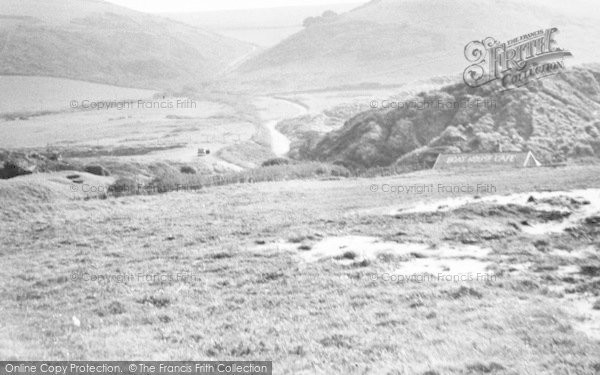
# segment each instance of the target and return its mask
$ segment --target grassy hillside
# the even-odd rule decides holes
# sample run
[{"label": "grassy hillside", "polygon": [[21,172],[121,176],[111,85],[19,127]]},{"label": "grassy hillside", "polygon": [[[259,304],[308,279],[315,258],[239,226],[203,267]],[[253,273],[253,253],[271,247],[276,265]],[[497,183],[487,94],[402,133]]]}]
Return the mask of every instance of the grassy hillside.
[{"label": "grassy hillside", "polygon": [[60,0],[49,2],[38,0],[5,0],[0,5],[0,74],[11,75],[40,75],[83,80],[129,87],[158,88],[179,88],[184,85],[197,83],[214,78],[230,64],[253,49],[251,45],[166,19],[133,11],[100,1],[90,0]]},{"label": "grassy hillside", "polygon": [[532,1],[488,1],[484,4],[475,0],[453,2],[434,0],[424,3],[418,0],[377,0],[339,16],[324,18],[246,62],[239,68],[239,72],[249,84],[267,81],[274,88],[283,88],[288,90],[362,83],[402,83],[424,78],[462,73],[468,64],[464,56],[465,45],[471,41],[492,36],[503,41],[543,28],[554,26],[561,30],[557,40],[560,46],[570,50],[580,62],[599,61],[600,42],[594,37],[600,30],[598,24],[600,17],[590,1],[578,0],[570,4],[574,10],[567,11],[555,1],[543,4]]},{"label": "grassy hillside", "polygon": [[[530,192],[540,186],[556,191],[600,186],[599,167],[583,167],[558,170],[543,168],[455,176],[427,171],[399,177],[334,181],[303,181],[234,185],[160,195],[83,200],[63,174],[41,182],[32,176],[0,181],[0,238],[5,239],[0,254],[4,271],[0,275],[2,333],[0,356],[9,360],[82,360],[91,358],[208,359],[251,360],[262,357],[273,361],[276,374],[595,374],[600,368],[600,342],[592,337],[599,312],[590,306],[598,303],[600,275],[598,227],[588,215],[558,234],[529,234],[522,222],[555,224],[565,209],[576,212],[584,203],[576,195],[550,201]],[[498,186],[498,194],[525,192],[517,204],[486,203],[487,194],[477,203],[470,195],[373,193],[372,185],[443,184],[488,183]],[[424,263],[484,266],[493,277],[468,281],[390,279],[391,275],[423,276],[417,268]],[[447,198],[471,199],[471,204],[438,212],[400,214],[407,208],[424,202],[435,203]],[[472,271],[467,268],[442,273],[462,275]],[[543,207],[551,203],[563,206],[548,213]],[[332,251],[332,258],[318,258],[324,248]],[[539,198],[539,203],[526,203],[529,194]],[[378,249],[366,260],[358,254]],[[579,307],[589,297],[591,304]]]},{"label": "grassy hillside", "polygon": [[[342,128],[325,136],[308,151],[302,153],[314,159],[332,161],[339,160],[351,165],[366,167],[378,165],[385,166],[398,162],[405,164],[425,167],[430,166],[440,152],[481,152],[531,150],[545,162],[560,160],[570,157],[600,156],[600,68],[596,66],[585,68],[576,68],[556,76],[543,79],[536,84],[501,93],[499,85],[489,85],[474,89],[461,84],[451,85],[440,90],[421,94],[410,100],[399,102],[399,108],[371,110],[358,115],[346,122]],[[316,142],[311,138],[309,145]]]}]

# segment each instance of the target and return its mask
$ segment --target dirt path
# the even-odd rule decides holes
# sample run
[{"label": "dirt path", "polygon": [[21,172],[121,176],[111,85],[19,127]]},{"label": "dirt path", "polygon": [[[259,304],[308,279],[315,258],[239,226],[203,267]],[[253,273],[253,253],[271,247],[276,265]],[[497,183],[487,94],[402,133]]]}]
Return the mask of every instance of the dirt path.
[{"label": "dirt path", "polygon": [[263,122],[264,126],[268,131],[271,139],[271,144],[273,152],[278,156],[283,156],[289,152],[290,146],[290,140],[283,134],[276,129],[277,124],[283,120],[300,116],[308,113],[308,107],[302,105],[293,101],[284,98],[266,97],[260,97],[255,102],[260,117]]}]

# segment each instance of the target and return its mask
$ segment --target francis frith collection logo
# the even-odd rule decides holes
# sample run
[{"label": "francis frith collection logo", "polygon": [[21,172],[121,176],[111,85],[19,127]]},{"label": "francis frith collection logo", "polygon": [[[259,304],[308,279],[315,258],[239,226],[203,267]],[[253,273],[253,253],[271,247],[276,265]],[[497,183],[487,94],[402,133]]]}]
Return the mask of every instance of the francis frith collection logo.
[{"label": "francis frith collection logo", "polygon": [[472,65],[468,66],[463,75],[464,82],[471,87],[478,87],[494,81],[500,80],[505,90],[526,85],[534,80],[556,74],[565,69],[564,58],[572,56],[570,52],[558,47],[555,37],[558,32],[557,28],[539,30],[514,38],[506,42],[502,43],[491,37],[486,38],[480,41],[472,41],[465,48],[465,56]]}]

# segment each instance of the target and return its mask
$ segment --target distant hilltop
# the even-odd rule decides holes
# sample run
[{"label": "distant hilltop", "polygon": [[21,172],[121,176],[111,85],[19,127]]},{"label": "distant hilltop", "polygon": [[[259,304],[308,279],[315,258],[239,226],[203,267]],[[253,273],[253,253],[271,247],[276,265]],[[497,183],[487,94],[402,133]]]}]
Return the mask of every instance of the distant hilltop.
[{"label": "distant hilltop", "polygon": [[481,1],[475,0],[448,1],[444,0],[380,0],[370,2],[349,12],[329,17],[318,22],[309,22],[303,30],[249,59],[239,67],[238,73],[245,81],[256,86],[267,84],[274,90],[289,91],[361,84],[404,84],[428,78],[460,75],[470,63],[465,56],[465,47],[470,42],[491,37],[503,43],[526,34],[550,27],[557,27],[560,31],[555,37],[558,46],[571,52],[575,58],[568,60],[567,67],[588,62],[600,62],[600,17],[592,2],[572,0],[568,7],[554,0],[542,3],[534,0]]},{"label": "distant hilltop", "polygon": [[120,86],[153,89],[179,89],[186,85],[194,86],[214,79],[230,64],[254,50],[252,45],[160,17],[138,12],[102,1],[82,0],[1,0],[0,5],[0,14],[13,20],[0,27],[0,74],[59,77]]}]

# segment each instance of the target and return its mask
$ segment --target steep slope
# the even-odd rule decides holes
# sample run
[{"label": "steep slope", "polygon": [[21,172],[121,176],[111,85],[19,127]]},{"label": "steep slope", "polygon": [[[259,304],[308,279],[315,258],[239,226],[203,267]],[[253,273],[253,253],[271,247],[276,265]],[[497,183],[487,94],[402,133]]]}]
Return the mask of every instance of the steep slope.
[{"label": "steep slope", "polygon": [[569,4],[573,10],[568,11],[555,0],[543,3],[532,0],[490,0],[483,3],[477,0],[446,1],[442,0],[376,0],[336,17],[324,18],[245,63],[238,70],[249,82],[270,81],[273,87],[291,90],[363,83],[403,83],[429,77],[461,74],[468,64],[464,56],[465,44],[492,36],[502,42],[543,28],[558,27],[560,31],[557,41],[560,46],[571,51],[579,62],[600,61],[600,42],[595,36],[600,34],[600,10],[589,0],[575,0]]},{"label": "steep slope", "polygon": [[497,84],[488,85],[474,89],[461,83],[443,88],[439,91],[421,94],[412,100],[400,102],[395,109],[374,110],[363,113],[346,122],[343,128],[327,135],[311,150],[312,158],[320,160],[340,161],[357,167],[388,166],[396,162],[416,168],[430,166],[440,152],[483,152],[532,150],[541,159],[546,162],[574,156],[600,156],[600,65],[576,68],[518,89],[502,92]]},{"label": "steep slope", "polygon": [[0,74],[53,76],[126,86],[150,88],[175,88],[212,79],[229,64],[253,50],[253,45],[224,37],[167,19],[138,12],[97,0],[3,0],[0,4]]}]

